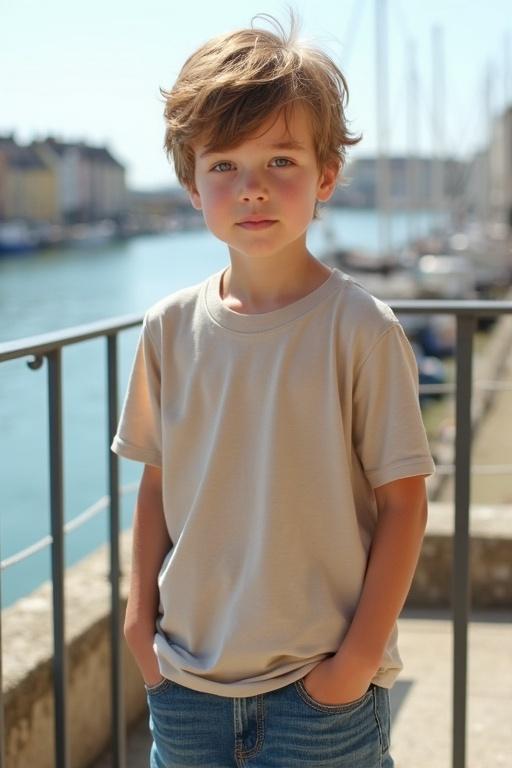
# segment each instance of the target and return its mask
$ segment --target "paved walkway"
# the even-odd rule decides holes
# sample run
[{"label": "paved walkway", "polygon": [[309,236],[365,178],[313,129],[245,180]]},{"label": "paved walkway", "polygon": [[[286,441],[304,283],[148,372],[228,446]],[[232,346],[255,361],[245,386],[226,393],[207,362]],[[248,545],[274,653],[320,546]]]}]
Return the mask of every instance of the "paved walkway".
[{"label": "paved walkway", "polygon": [[[396,768],[451,768],[451,705],[452,667],[452,630],[449,616],[430,613],[417,612],[399,620],[400,646],[405,667],[391,691],[392,723],[392,750]],[[510,768],[512,751],[512,613],[474,616],[470,625],[468,639],[468,713],[467,768]],[[148,761],[149,741],[146,717],[129,734],[127,768],[146,768]],[[93,768],[110,768],[110,761],[106,757]]]},{"label": "paved walkway", "polygon": [[[392,713],[392,748],[397,768],[451,768],[452,680],[452,625],[447,618],[421,616],[417,613],[415,618],[404,618],[399,621],[400,646],[405,668],[391,691]],[[507,768],[511,765],[512,745],[512,731],[510,727],[512,711],[512,613],[491,617],[482,613],[480,620],[471,622],[468,635],[468,687],[467,768]]]}]

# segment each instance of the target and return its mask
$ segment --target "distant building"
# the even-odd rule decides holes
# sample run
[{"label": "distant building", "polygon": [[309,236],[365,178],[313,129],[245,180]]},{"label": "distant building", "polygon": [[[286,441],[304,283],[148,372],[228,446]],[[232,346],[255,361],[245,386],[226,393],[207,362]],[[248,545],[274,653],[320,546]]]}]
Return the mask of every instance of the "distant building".
[{"label": "distant building", "polygon": [[512,229],[512,105],[493,120],[489,144],[475,154],[470,165],[469,179],[467,187],[467,198],[470,209],[477,214],[481,221],[507,223]]},{"label": "distant building", "polygon": [[488,197],[487,204],[489,217],[494,220],[505,221],[512,227],[512,106],[509,106],[503,113],[497,116],[493,123],[488,160]]},{"label": "distant building", "polygon": [[118,218],[127,211],[127,192],[125,178],[125,169],[111,154],[106,147],[91,147],[83,143],[65,143],[50,137],[44,141],[31,144],[40,155],[55,168],[58,181],[58,199],[63,222],[94,221],[104,218]]},{"label": "distant building", "polygon": [[0,177],[0,217],[5,220],[14,219],[22,219],[36,221],[57,221],[59,217],[56,192],[56,178],[52,167],[46,164],[43,160],[31,147],[19,146],[12,135],[7,137],[0,137],[0,164],[1,168]]},{"label": "distant building", "polygon": [[487,191],[488,175],[488,153],[486,149],[476,152],[472,159],[469,167],[468,178],[466,189],[466,200],[467,208],[481,220],[487,220],[489,215],[488,195]]},{"label": "distant building", "polygon": [[6,218],[7,202],[7,182],[8,168],[6,146],[9,140],[10,139],[0,137],[0,221]]},{"label": "distant building", "polygon": [[[434,162],[431,158],[394,156],[389,158],[390,178],[390,207],[398,209],[427,209],[433,206],[433,186]],[[377,204],[377,157],[355,158],[348,164],[345,172],[346,184],[335,191],[334,202],[340,204],[374,208]],[[463,194],[467,175],[467,163],[452,159],[442,161],[444,184],[444,196],[446,201],[460,198]]]},{"label": "distant building", "polygon": [[149,191],[138,191],[134,190],[130,192],[130,202],[132,210],[142,214],[161,216],[166,217],[177,213],[183,215],[194,214],[194,210],[191,205],[187,192],[180,186],[176,185]]},{"label": "distant building", "polygon": [[116,217],[124,213],[127,207],[127,193],[125,179],[125,169],[111,154],[108,149],[103,147],[97,148],[83,146],[84,163],[89,170],[89,210],[91,219],[96,219],[104,217]]},{"label": "distant building", "polygon": [[91,147],[83,143],[70,143],[59,141],[52,137],[39,141],[34,141],[28,146],[19,146],[12,135],[0,138],[0,220],[19,219],[65,223],[95,221],[107,218],[119,219],[126,214],[128,203],[124,168],[105,147]]}]

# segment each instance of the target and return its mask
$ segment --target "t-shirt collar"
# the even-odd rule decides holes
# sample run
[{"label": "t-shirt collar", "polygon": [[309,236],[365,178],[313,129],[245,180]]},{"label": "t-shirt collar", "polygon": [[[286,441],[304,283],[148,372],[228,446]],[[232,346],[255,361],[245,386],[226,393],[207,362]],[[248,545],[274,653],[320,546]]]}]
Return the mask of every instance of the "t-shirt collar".
[{"label": "t-shirt collar", "polygon": [[226,271],[227,267],[210,276],[206,283],[205,296],[206,308],[211,318],[218,324],[230,330],[247,333],[264,331],[273,329],[290,322],[298,318],[313,309],[335,290],[340,288],[340,284],[343,279],[342,273],[334,268],[331,273],[323,283],[305,296],[281,308],[262,313],[246,314],[236,312],[228,308],[222,300],[220,294],[220,288],[222,277]]}]

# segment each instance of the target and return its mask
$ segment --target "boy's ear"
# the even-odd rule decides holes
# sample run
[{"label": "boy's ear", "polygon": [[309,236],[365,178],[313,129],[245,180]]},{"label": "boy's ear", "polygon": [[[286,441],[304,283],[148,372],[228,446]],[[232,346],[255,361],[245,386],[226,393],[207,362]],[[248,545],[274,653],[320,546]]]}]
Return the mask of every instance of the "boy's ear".
[{"label": "boy's ear", "polygon": [[187,192],[192,205],[196,210],[201,210],[202,206],[200,196],[194,184],[193,183],[186,187]]},{"label": "boy's ear", "polygon": [[317,190],[317,199],[321,202],[325,202],[330,199],[335,189],[340,169],[340,164],[337,162],[331,162],[326,164],[322,170],[319,178]]}]

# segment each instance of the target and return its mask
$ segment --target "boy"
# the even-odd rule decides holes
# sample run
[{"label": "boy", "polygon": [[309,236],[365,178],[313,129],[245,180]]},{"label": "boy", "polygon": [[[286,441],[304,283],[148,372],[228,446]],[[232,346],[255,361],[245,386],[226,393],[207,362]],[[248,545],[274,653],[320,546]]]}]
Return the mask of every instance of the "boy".
[{"label": "boy", "polygon": [[416,360],[393,312],[342,273],[318,262],[306,248],[306,232],[318,204],[330,198],[343,165],[346,146],[357,143],[347,130],[343,106],[347,95],[344,77],[326,55],[295,41],[293,19],[291,35],[252,28],[211,40],[188,59],[166,100],[166,148],[195,208],[202,210],[208,229],[228,245],[230,266],[205,281],[161,300],[146,313],[113,451],[145,464],[135,511],[132,574],[124,632],[146,684],[152,734],[151,766],[261,767],[389,768],[389,690],[402,666],[396,643],[396,621],[410,586],[426,523],[425,477],[434,471],[418,406]]}]

